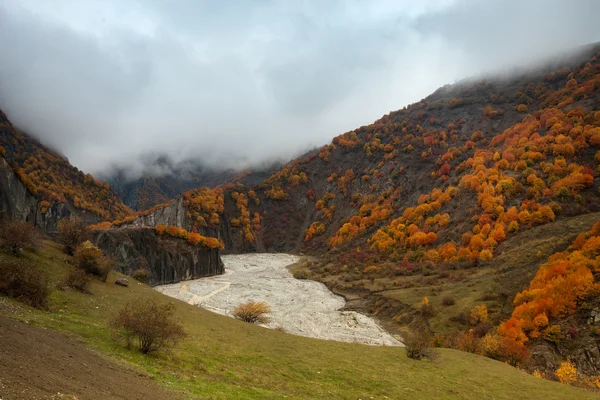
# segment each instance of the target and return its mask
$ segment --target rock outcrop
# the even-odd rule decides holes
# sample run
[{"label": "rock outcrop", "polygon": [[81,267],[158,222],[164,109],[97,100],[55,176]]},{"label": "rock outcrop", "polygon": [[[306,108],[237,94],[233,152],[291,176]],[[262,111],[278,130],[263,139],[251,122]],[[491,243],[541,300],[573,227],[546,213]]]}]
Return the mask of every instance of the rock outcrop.
[{"label": "rock outcrop", "polygon": [[[131,223],[124,224],[123,227],[148,228],[154,228],[158,225],[175,226],[191,231],[193,230],[191,222],[187,215],[188,211],[184,203],[184,197],[181,195],[176,197],[165,206],[157,206],[151,213],[145,214],[137,215]],[[236,237],[232,230],[230,220],[231,216],[238,212],[235,207],[230,198],[225,198],[225,205],[226,209],[224,213],[220,215],[221,222],[215,228],[207,227],[197,229],[197,232],[204,236],[211,237],[216,237],[223,241],[226,249],[220,252],[223,254],[238,253],[246,252],[265,251],[263,247],[253,245],[243,244],[239,238],[236,242],[235,237],[240,238],[239,232]]]},{"label": "rock outcrop", "polygon": [[[93,240],[104,252],[115,258],[118,270],[128,275],[141,268],[148,272],[147,283],[151,285],[164,284],[220,274],[224,271],[219,251],[197,246],[193,246],[182,240],[173,238],[159,238],[153,229],[139,228],[121,228],[93,232]],[[5,159],[0,156],[0,219],[9,218],[29,222],[46,233],[55,233],[60,219],[74,215],[80,216],[89,224],[100,222],[98,216],[88,211],[78,209],[69,203],[52,204],[43,214],[40,202],[27,188],[15,173]],[[158,224],[186,226],[184,207],[181,198],[173,201],[169,207],[145,217],[148,220],[136,220],[138,226],[154,226]]]},{"label": "rock outcrop", "polygon": [[186,209],[184,205],[184,200],[183,196],[177,196],[167,206],[158,206],[156,210],[146,215],[138,215],[135,219],[129,226],[141,228],[144,227],[156,227],[157,225],[174,226],[189,229],[188,219],[186,216]]},{"label": "rock outcrop", "polygon": [[167,284],[221,274],[225,271],[218,250],[192,245],[183,240],[169,237],[159,237],[153,229],[143,228],[121,228],[93,231],[93,242],[107,254],[111,255],[116,261],[118,271],[131,276],[137,269],[144,269],[147,273],[146,283],[150,285]]},{"label": "rock outcrop", "polygon": [[54,204],[49,207],[43,212],[39,201],[27,188],[15,173],[5,159],[0,156],[0,218],[10,218],[30,222],[42,230],[48,233],[55,233],[58,221],[62,218],[74,215],[80,216],[88,223],[97,223],[99,220],[98,216],[88,211],[75,208],[71,203],[60,203]]}]

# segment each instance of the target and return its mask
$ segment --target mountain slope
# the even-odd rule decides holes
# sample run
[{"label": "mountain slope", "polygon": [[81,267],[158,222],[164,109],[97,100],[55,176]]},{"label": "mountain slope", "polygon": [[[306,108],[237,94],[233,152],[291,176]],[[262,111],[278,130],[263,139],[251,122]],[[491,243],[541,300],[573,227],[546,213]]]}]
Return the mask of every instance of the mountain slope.
[{"label": "mountain slope", "polygon": [[[300,276],[320,280],[350,300],[354,306],[377,315],[393,330],[419,316],[423,298],[440,296],[433,302],[442,318],[431,317],[430,325],[439,335],[478,328],[482,337],[491,328],[487,322],[474,326],[468,317],[472,307],[486,304],[486,318],[495,324],[508,317],[512,311],[514,295],[528,286],[528,278],[555,251],[564,250],[569,244],[561,237],[565,229],[571,235],[590,229],[599,216],[598,179],[600,155],[600,46],[596,43],[537,69],[524,71],[514,75],[466,81],[441,88],[418,103],[388,114],[374,123],[337,136],[332,143],[287,164],[259,184],[247,186],[237,181],[214,189],[195,189],[163,206],[144,212],[131,223],[144,226],[173,225],[223,239],[228,252],[265,251],[299,251],[322,255],[319,261],[308,263],[295,272]],[[540,244],[534,260],[523,262],[518,257],[528,257],[527,248],[535,229],[545,234],[546,244],[556,243],[555,247]],[[518,269],[510,272],[517,280],[505,279],[511,264],[496,262],[509,252],[517,257]],[[515,363],[524,361],[509,352],[500,357]],[[453,306],[441,305],[444,295],[455,296]]]},{"label": "mountain slope", "polygon": [[[201,214],[192,201],[184,201],[185,220],[177,222],[188,230],[211,228],[220,233],[232,251],[251,248],[285,251],[293,250],[343,252],[359,244],[371,260],[420,261],[447,257],[469,262],[479,261],[482,251],[492,251],[512,232],[559,218],[599,210],[596,193],[596,149],[600,144],[600,100],[598,95],[600,72],[596,47],[588,47],[583,53],[546,68],[510,78],[492,78],[444,87],[420,102],[385,116],[371,125],[362,127],[335,138],[331,144],[289,163],[260,184],[249,187],[238,182],[221,186],[223,209],[219,224],[210,224],[197,217]],[[468,231],[476,239],[464,236]],[[186,198],[195,197],[192,190]]]},{"label": "mountain slope", "polygon": [[95,179],[89,174],[85,174],[72,166],[66,158],[43,145],[35,139],[13,126],[4,113],[0,109],[0,155],[6,159],[14,171],[25,185],[30,193],[40,200],[42,214],[46,212],[53,204],[68,203],[78,209],[89,211],[96,215],[99,220],[111,220],[121,218],[132,212],[121,201],[108,184]]}]

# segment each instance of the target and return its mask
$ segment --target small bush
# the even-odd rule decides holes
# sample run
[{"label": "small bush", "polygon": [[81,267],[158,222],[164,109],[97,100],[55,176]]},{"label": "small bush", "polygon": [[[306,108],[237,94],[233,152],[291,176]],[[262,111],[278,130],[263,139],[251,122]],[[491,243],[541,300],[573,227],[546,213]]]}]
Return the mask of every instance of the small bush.
[{"label": "small bush", "polygon": [[481,339],[475,335],[475,333],[471,330],[458,334],[455,338],[455,348],[462,351],[476,354],[481,351]]},{"label": "small bush", "polygon": [[489,332],[481,339],[480,348],[481,353],[480,354],[490,358],[496,359],[500,359],[502,355],[501,353],[502,343],[502,339],[498,333],[494,330]]},{"label": "small bush", "polygon": [[46,275],[41,272],[32,264],[23,260],[15,259],[10,260],[0,260],[0,293],[15,299],[30,306],[42,309],[47,309],[47,299],[50,292]]},{"label": "small bush", "polygon": [[560,364],[560,366],[555,373],[556,378],[563,384],[572,384],[577,381],[577,369],[574,363],[570,361],[565,361]]},{"label": "small bush", "polygon": [[171,303],[167,303],[161,304],[154,300],[142,299],[137,299],[127,304],[112,320],[110,324],[118,335],[125,337],[128,347],[131,347],[134,341],[137,341],[138,347],[141,352],[145,354],[161,350],[175,345],[186,336],[182,324],[173,317],[175,306]]},{"label": "small bush", "polygon": [[249,323],[267,323],[271,319],[266,315],[271,313],[271,309],[269,305],[265,302],[257,302],[252,301],[240,305],[234,309],[233,313],[236,318]]},{"label": "small bush", "polygon": [[469,312],[465,310],[463,310],[450,317],[450,321],[461,324],[462,325],[470,325],[470,319]]},{"label": "small bush", "polygon": [[144,283],[146,282],[148,276],[148,272],[144,269],[140,268],[133,272],[131,276],[138,281]]},{"label": "small bush", "polygon": [[20,256],[22,249],[34,249],[38,247],[39,237],[37,232],[32,224],[15,220],[8,220],[0,225],[0,244],[15,256]]},{"label": "small bush", "polygon": [[442,305],[445,306],[450,306],[455,305],[455,299],[451,296],[447,295],[449,296],[444,296],[441,301]]},{"label": "small bush", "polygon": [[87,273],[98,277],[104,281],[106,281],[108,274],[112,268],[112,264],[110,259],[102,255],[102,253],[100,249],[94,246],[88,241],[77,247],[75,254],[74,253],[76,265]]},{"label": "small bush", "polygon": [[415,329],[410,330],[410,328],[402,332],[402,341],[405,347],[407,357],[418,360],[425,358],[434,359],[435,355],[434,351],[431,347],[433,342],[433,339],[431,334],[426,326],[420,326]]},{"label": "small bush", "polygon": [[423,297],[422,301],[420,303],[420,311],[422,315],[423,316],[427,318],[433,316],[435,313],[433,306],[430,302],[427,297]]},{"label": "small bush", "polygon": [[86,225],[82,218],[73,216],[68,218],[64,218],[60,220],[57,226],[60,240],[64,246],[64,250],[68,255],[73,255],[77,247],[83,242],[84,236],[87,231]]},{"label": "small bush", "polygon": [[485,292],[479,299],[479,300],[484,301],[490,301],[497,300],[499,296],[497,293],[491,292]]},{"label": "small bush", "polygon": [[471,329],[473,333],[476,337],[481,338],[485,336],[492,328],[493,327],[491,323],[487,322],[488,323],[481,323],[477,325]]},{"label": "small bush", "polygon": [[559,325],[552,325],[548,327],[547,327],[544,334],[544,337],[546,340],[556,344],[558,344],[564,339],[564,335],[561,331],[561,329]]},{"label": "small bush", "polygon": [[488,310],[485,304],[480,304],[472,308],[469,314],[469,316],[470,323],[473,325],[476,325],[480,323],[484,323],[488,321]]},{"label": "small bush", "polygon": [[79,268],[73,268],[70,272],[66,279],[60,284],[60,288],[71,288],[79,291],[85,293],[89,293],[89,287],[91,283],[91,277],[83,270]]}]

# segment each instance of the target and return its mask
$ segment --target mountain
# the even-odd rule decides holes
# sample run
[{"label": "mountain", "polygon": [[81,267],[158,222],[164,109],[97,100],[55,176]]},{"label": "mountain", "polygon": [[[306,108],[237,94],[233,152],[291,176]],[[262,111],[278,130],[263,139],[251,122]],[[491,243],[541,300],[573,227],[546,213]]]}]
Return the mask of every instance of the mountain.
[{"label": "mountain", "polygon": [[107,183],[99,181],[89,174],[84,173],[71,165],[67,159],[57,152],[41,144],[38,140],[14,127],[4,113],[0,109],[0,153],[27,188],[30,193],[39,200],[41,214],[46,214],[54,205],[67,203],[69,207],[88,212],[93,215],[92,220],[111,220],[124,217],[132,212],[124,205],[116,193]]},{"label": "mountain", "polygon": [[233,169],[220,169],[206,166],[201,163],[189,161],[175,163],[164,156],[158,156],[149,163],[144,164],[145,168],[140,177],[131,177],[126,168],[122,167],[115,167],[104,178],[112,187],[127,206],[134,210],[145,210],[167,201],[189,190],[200,187],[215,187],[233,181],[242,181],[248,185],[255,184],[265,179],[265,175],[270,175],[270,171],[278,169],[280,164],[274,163],[248,171],[241,171]]},{"label": "mountain", "polygon": [[[554,263],[552,254],[566,250],[579,233],[587,231],[599,220],[598,173],[600,134],[600,46],[596,43],[536,68],[444,86],[420,102],[386,115],[375,122],[338,136],[329,145],[290,162],[256,185],[233,182],[214,188],[193,189],[167,203],[141,213],[129,223],[140,226],[175,226],[184,230],[171,233],[185,237],[187,231],[221,238],[228,252],[266,251],[301,252],[322,256],[295,271],[298,276],[319,280],[348,299],[350,306],[375,314],[391,331],[425,316],[439,343],[475,352],[471,344],[496,341],[496,354],[487,354],[518,365],[529,357],[526,346],[535,340],[528,326],[516,330],[492,328],[512,315],[514,297],[528,286],[541,264]],[[576,306],[545,315],[550,321],[537,333],[543,337],[554,328],[559,330],[557,337],[567,338],[559,319],[594,306],[589,300],[594,290],[580,292],[572,301]],[[533,367],[549,370],[571,355],[588,371],[598,367],[596,358],[569,351],[555,352],[545,365],[534,355]],[[577,328],[595,344],[593,325]],[[585,265],[596,286],[594,257]],[[557,274],[557,279],[567,279],[569,269]],[[527,295],[518,305],[532,301]],[[558,295],[550,289],[548,296]]]}]

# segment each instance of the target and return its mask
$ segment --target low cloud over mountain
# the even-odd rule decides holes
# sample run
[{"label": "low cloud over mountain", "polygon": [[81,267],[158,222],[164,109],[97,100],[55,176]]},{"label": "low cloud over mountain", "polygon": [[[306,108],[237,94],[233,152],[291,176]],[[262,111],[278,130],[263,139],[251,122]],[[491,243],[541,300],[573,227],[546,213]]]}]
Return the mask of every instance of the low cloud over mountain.
[{"label": "low cloud over mountain", "polygon": [[39,137],[43,142],[63,152],[77,167],[90,172],[105,172],[113,163],[139,172],[148,154],[165,154],[175,162],[201,160],[204,164],[222,168],[239,167],[298,154],[313,146],[323,144],[339,133],[373,121],[384,113],[420,99],[439,86],[472,75],[531,62],[567,48],[599,40],[600,3],[593,1],[432,0],[428,1],[331,2],[147,1],[122,0],[92,1],[0,0],[0,106],[19,127]]}]

